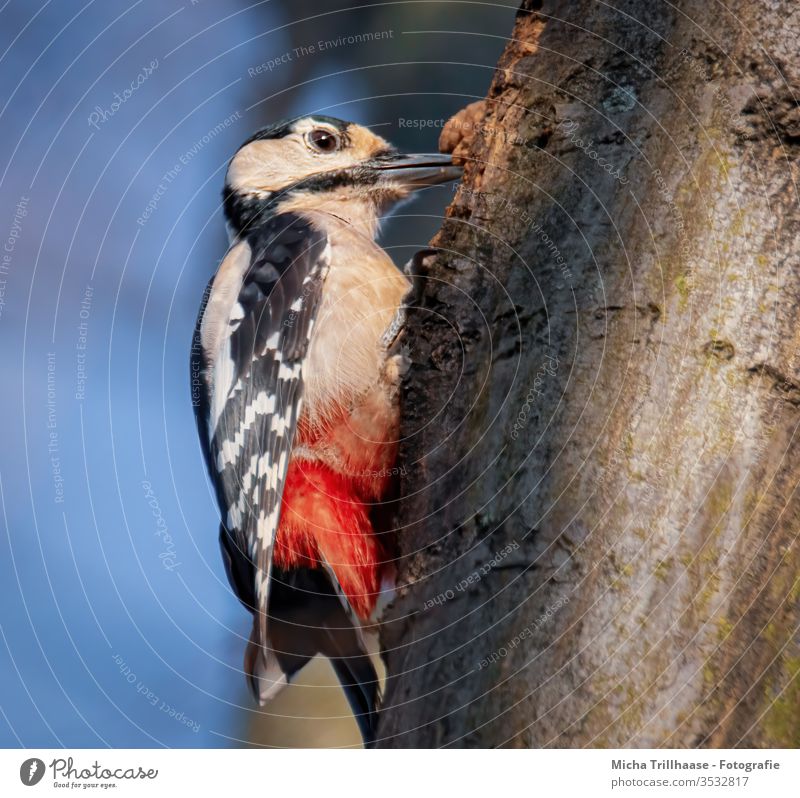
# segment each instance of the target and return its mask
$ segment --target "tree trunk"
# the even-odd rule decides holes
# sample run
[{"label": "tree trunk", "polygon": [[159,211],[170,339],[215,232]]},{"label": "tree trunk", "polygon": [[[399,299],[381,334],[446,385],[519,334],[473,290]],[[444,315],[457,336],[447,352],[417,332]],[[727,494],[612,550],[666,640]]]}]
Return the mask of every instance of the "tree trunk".
[{"label": "tree trunk", "polygon": [[381,747],[800,746],[799,513],[800,327],[800,215],[797,192],[800,113],[793,92],[800,92],[800,9],[795,2],[732,0],[728,3],[556,0],[523,5],[485,102],[450,121],[442,143],[466,158],[465,176],[421,274],[418,303],[409,313],[405,339],[412,362],[404,390],[403,497],[400,511],[401,589],[383,630],[390,674],[380,724]]}]

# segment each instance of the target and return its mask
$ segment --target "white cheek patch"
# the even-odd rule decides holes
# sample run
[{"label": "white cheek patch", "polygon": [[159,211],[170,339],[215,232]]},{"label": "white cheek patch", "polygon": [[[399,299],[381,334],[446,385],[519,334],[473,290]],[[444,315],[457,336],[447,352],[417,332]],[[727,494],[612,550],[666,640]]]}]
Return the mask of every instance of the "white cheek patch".
[{"label": "white cheek patch", "polygon": [[233,190],[243,193],[270,193],[279,192],[309,177],[354,166],[372,157],[375,153],[385,150],[389,145],[385,140],[361,126],[351,125],[347,132],[348,143],[345,148],[332,153],[317,152],[309,147],[305,137],[313,129],[321,127],[339,136],[339,132],[312,118],[306,118],[295,123],[294,132],[279,138],[256,140],[242,147],[233,158],[228,170],[227,183]]},{"label": "white cheek patch", "polygon": [[243,147],[234,157],[228,169],[227,183],[233,190],[245,193],[257,191],[270,192],[277,192],[309,176],[322,171],[326,168],[308,149],[299,135],[293,133],[278,139],[257,140]]}]

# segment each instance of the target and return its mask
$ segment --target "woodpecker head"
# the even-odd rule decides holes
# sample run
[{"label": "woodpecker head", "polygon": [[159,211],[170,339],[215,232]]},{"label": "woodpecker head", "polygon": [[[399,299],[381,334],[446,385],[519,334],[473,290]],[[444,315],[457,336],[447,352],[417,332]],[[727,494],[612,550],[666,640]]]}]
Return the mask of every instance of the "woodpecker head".
[{"label": "woodpecker head", "polygon": [[364,127],[327,116],[311,116],[273,125],[259,131],[241,146],[229,164],[223,195],[226,219],[235,236],[268,215],[281,212],[322,212],[331,214],[363,228],[371,235],[375,235],[381,218],[397,203],[417,189],[457,179],[463,170],[453,164],[449,154],[402,155],[387,142]]}]

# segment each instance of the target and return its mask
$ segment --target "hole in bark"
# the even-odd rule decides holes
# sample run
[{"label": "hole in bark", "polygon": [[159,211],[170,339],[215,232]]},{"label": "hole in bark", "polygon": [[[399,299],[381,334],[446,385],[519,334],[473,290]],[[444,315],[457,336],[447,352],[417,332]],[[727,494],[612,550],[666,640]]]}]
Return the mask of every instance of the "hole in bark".
[{"label": "hole in bark", "polygon": [[731,360],[735,354],[735,347],[728,341],[720,339],[714,339],[707,342],[703,347],[703,352],[718,359],[726,361]]}]

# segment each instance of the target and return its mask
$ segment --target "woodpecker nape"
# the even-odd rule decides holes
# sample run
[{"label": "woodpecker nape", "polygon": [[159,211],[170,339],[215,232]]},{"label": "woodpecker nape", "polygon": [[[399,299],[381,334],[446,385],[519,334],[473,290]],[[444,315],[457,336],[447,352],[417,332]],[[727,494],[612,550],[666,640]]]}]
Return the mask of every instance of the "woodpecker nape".
[{"label": "woodpecker nape", "polygon": [[448,155],[404,155],[366,128],[324,115],[282,122],[259,131],[240,147],[229,164],[222,198],[231,244],[204,296],[192,348],[192,376],[200,375],[200,391],[195,403],[200,441],[221,511],[220,544],[229,582],[241,602],[253,615],[253,627],[243,663],[248,683],[260,705],[275,696],[316,653],[329,658],[346,694],[367,746],[374,742],[378,680],[370,652],[374,651],[380,596],[393,586],[393,543],[376,522],[376,511],[391,492],[399,429],[398,390],[404,363],[386,350],[387,329],[394,328],[409,282],[375,241],[381,219],[413,190],[459,178],[461,172]]}]

